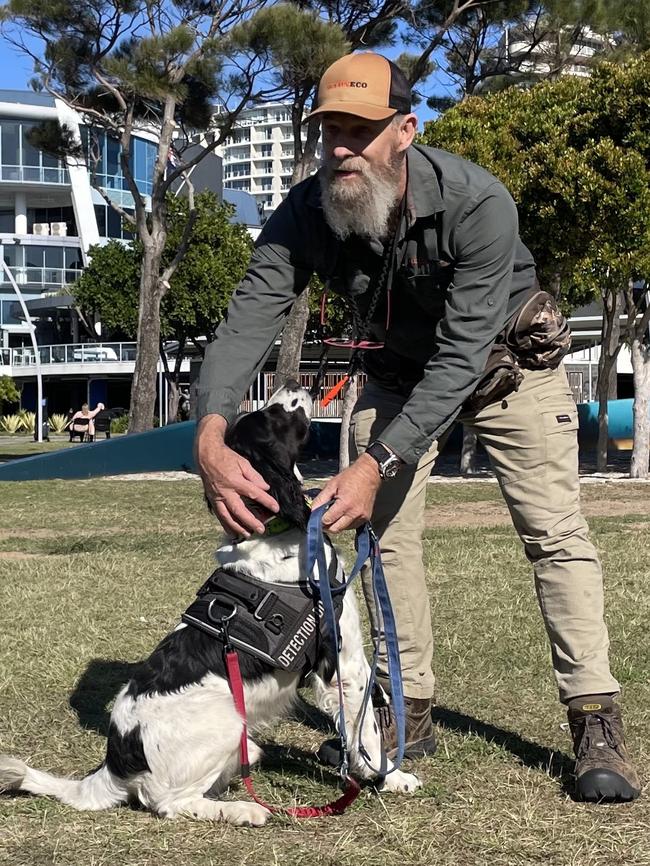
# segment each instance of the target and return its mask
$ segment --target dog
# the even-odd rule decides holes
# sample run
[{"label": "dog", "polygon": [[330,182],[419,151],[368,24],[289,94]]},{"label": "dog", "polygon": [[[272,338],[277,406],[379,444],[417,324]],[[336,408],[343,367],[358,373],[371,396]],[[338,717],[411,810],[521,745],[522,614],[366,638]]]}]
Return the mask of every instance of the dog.
[{"label": "dog", "polygon": [[[239,746],[244,723],[236,710],[225,672],[222,643],[204,631],[181,622],[136,669],[131,679],[117,695],[110,719],[106,758],[99,768],[81,780],[59,777],[32,768],[16,758],[0,755],[0,790],[49,795],[80,810],[100,810],[135,801],[161,817],[188,816],[197,819],[230,822],[237,825],[262,826],[272,814],[257,802],[214,800],[215,792],[224,792],[239,769]],[[259,581],[292,585],[304,580],[306,529],[310,513],[295,464],[308,435],[313,398],[297,382],[289,382],[275,393],[263,409],[241,416],[229,429],[225,443],[249,460],[269,485],[269,492],[280,505],[279,516],[289,527],[281,533],[257,535],[223,545],[215,554],[219,566],[225,573],[249,575]],[[379,731],[371,708],[363,715],[362,704],[370,669],[364,654],[359,616],[353,591],[344,594],[339,624],[341,639],[339,660],[350,749],[350,769],[360,779],[375,779],[382,791],[411,793],[422,785],[416,776],[396,769],[383,753]],[[261,659],[239,653],[250,733],[288,714],[304,674],[273,668]],[[309,679],[319,708],[335,718],[340,704],[332,657],[324,650]],[[249,733],[248,748],[251,765],[259,760],[262,752]],[[328,571],[337,566],[337,551],[327,542]],[[359,733],[369,764],[359,752]],[[378,777],[373,769],[383,766],[386,775]]]}]

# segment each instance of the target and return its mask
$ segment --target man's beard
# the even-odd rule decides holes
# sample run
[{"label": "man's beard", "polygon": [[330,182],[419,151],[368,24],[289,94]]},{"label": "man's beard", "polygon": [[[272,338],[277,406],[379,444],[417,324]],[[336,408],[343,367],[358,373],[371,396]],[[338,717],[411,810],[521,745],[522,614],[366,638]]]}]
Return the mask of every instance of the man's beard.
[{"label": "man's beard", "polygon": [[[402,164],[401,157],[397,154],[389,164],[373,167],[361,157],[349,157],[340,162],[333,160],[324,163],[319,175],[322,205],[327,223],[338,237],[342,240],[353,234],[382,240],[388,236],[391,218],[395,207],[398,203]],[[337,169],[358,171],[359,175],[353,180],[345,180],[337,177]]]}]

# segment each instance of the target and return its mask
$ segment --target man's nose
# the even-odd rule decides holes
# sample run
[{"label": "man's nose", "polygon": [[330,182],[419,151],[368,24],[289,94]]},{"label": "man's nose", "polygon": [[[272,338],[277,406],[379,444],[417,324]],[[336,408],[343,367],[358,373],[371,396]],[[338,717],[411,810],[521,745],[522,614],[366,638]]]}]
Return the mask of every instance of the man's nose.
[{"label": "man's nose", "polygon": [[356,155],[356,153],[344,140],[339,140],[332,146],[331,151],[333,157],[339,161]]}]

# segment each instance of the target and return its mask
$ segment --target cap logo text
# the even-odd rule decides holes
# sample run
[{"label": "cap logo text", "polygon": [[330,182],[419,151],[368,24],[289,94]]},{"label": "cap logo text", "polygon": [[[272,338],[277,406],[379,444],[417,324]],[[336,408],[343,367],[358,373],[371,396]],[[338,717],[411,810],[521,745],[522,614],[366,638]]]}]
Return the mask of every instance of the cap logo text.
[{"label": "cap logo text", "polygon": [[339,81],[327,85],[327,90],[332,89],[345,87],[358,88],[368,88],[368,82],[358,81]]}]

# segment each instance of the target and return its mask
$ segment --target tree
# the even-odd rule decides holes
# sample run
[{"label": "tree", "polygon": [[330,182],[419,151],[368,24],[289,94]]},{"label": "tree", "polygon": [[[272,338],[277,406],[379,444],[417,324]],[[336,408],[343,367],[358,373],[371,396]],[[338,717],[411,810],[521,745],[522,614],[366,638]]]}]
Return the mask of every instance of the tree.
[{"label": "tree", "polygon": [[[53,5],[37,0],[10,0],[0,11],[6,37],[35,60],[35,86],[46,90],[80,113],[91,131],[85,153],[78,134],[71,128],[41,127],[39,145],[66,155],[67,160],[83,160],[89,165],[93,185],[122,216],[141,244],[142,256],[140,275],[137,337],[138,347],[132,387],[130,430],[139,431],[152,427],[160,324],[160,305],[188,245],[196,215],[190,169],[227,137],[241,108],[252,100],[268,98],[275,92],[261,78],[266,63],[253,46],[234,54],[228,38],[233,27],[263,9],[267,0],[228,0],[219,4],[194,0],[96,0],[90,4],[76,0],[63,0]],[[95,172],[101,139],[97,131],[120,143],[119,163],[132,200],[132,208],[122,207],[99,182]],[[151,181],[150,208],[137,184],[131,166],[133,135],[142,130],[155,130],[159,141]],[[188,219],[174,256],[162,265],[167,238],[167,193],[182,176],[188,192]],[[212,143],[198,153],[186,151],[194,132],[210,127],[214,100],[223,106]]]},{"label": "tree", "polygon": [[[628,319],[626,339],[632,341],[636,332],[644,333],[650,313],[631,306],[630,282],[650,272],[650,179],[648,99],[650,95],[650,59],[648,55],[622,67],[608,62],[598,66],[590,80],[563,79],[534,86],[528,91],[510,90],[480,99],[474,98],[448,112],[442,119],[428,126],[424,138],[426,143],[446,148],[484,166],[504,182],[518,203],[521,235],[536,257],[541,284],[560,296],[566,310],[599,296],[604,303],[603,345],[611,344],[611,331],[621,309],[614,301],[621,291],[625,293]],[[601,471],[606,465],[606,405],[609,374],[621,344],[617,340],[614,348],[601,350],[599,374],[599,398],[600,402],[598,464]]]},{"label": "tree", "polygon": [[[189,342],[199,346],[198,337],[212,338],[214,326],[222,317],[234,288],[245,273],[252,245],[249,234],[243,225],[229,223],[233,213],[232,205],[221,205],[212,191],[197,194],[194,203],[196,214],[186,253],[170,280],[170,286],[162,300],[160,312],[160,353],[170,390],[169,416],[175,419],[178,406],[180,372]],[[101,320],[105,326],[131,336],[136,335],[138,323],[138,300],[142,263],[142,245],[137,239],[129,246],[114,240],[105,245],[91,248],[92,260],[74,287],[75,300],[85,317],[91,321]],[[190,205],[187,199],[170,195],[167,202],[168,218],[167,244],[162,257],[163,266],[174,257],[187,222]],[[163,341],[178,342],[173,370],[169,368],[167,355],[162,348]]]},{"label": "tree", "polygon": [[0,411],[2,408],[4,402],[13,403],[19,402],[20,398],[20,394],[13,380],[8,376],[4,375],[0,377]]}]

